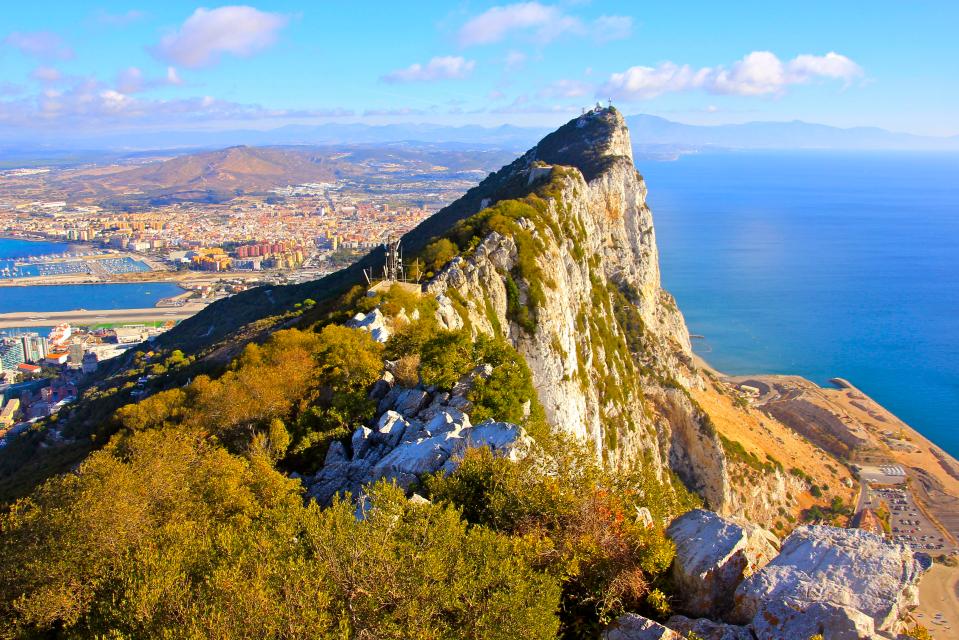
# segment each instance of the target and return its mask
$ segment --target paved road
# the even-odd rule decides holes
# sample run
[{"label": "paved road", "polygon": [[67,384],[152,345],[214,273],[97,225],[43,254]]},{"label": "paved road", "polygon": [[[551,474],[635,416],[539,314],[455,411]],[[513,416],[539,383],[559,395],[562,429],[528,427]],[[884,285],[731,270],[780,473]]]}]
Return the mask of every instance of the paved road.
[{"label": "paved road", "polygon": [[135,309],[93,310],[58,312],[21,312],[0,314],[0,328],[29,327],[40,327],[56,325],[64,322],[76,325],[88,325],[124,322],[131,323],[170,320],[182,320],[190,317],[203,309],[205,305],[197,304],[190,304],[179,307],[162,307]]}]

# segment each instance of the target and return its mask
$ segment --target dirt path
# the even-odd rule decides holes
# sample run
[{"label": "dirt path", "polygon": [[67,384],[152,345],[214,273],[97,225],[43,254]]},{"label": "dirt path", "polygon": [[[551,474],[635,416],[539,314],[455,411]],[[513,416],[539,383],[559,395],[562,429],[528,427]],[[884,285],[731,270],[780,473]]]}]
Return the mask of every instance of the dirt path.
[{"label": "dirt path", "polygon": [[920,605],[913,614],[917,621],[927,628],[937,640],[944,640],[957,637],[959,633],[959,577],[959,567],[947,567],[936,563],[922,578],[919,584]]}]

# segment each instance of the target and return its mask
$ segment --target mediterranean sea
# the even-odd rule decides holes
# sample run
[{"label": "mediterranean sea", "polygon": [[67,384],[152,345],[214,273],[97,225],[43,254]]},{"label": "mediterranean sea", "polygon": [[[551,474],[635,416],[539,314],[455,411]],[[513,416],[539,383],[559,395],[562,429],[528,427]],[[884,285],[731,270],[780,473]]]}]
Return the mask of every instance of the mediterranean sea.
[{"label": "mediterranean sea", "polygon": [[717,152],[685,156],[674,162],[639,162],[647,183],[658,237],[664,285],[675,295],[691,332],[705,337],[693,340],[695,350],[720,371],[730,374],[766,373],[797,374],[824,385],[833,377],[846,378],[954,456],[959,457],[959,191],[959,154],[800,152]]}]

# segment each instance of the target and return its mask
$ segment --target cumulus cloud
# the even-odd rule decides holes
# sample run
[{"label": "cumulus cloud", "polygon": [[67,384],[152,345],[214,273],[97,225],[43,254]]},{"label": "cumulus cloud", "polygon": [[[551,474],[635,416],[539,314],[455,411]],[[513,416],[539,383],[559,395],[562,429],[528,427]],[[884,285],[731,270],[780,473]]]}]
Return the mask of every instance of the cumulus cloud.
[{"label": "cumulus cloud", "polygon": [[848,84],[854,79],[863,75],[861,67],[846,56],[833,52],[829,52],[825,56],[799,55],[789,63],[789,72],[798,80],[803,81],[817,77],[841,79]]},{"label": "cumulus cloud", "polygon": [[171,66],[167,68],[165,75],[158,77],[147,77],[140,68],[132,66],[120,71],[117,75],[115,86],[116,91],[122,94],[128,95],[160,87],[181,85],[182,81],[175,68]]},{"label": "cumulus cloud", "polygon": [[459,44],[464,47],[498,42],[515,33],[527,33],[537,42],[546,43],[564,34],[591,35],[601,42],[628,37],[632,29],[632,19],[624,16],[603,16],[590,23],[567,13],[560,6],[546,5],[536,1],[517,3],[493,7],[467,21],[458,32]]},{"label": "cumulus cloud", "polygon": [[35,95],[0,101],[0,125],[16,126],[25,129],[95,129],[119,126],[148,127],[200,123],[214,123],[232,120],[256,120],[302,118],[336,118],[356,115],[354,111],[345,109],[325,109],[303,110],[270,109],[254,104],[244,104],[221,100],[208,96],[166,100],[148,99],[124,93],[93,78],[83,78],[62,89],[47,87]]},{"label": "cumulus cloud", "polygon": [[403,69],[399,69],[382,76],[383,81],[392,83],[425,82],[453,79],[463,79],[471,73],[475,66],[475,62],[458,56],[443,56],[433,58],[425,64],[415,63]]},{"label": "cumulus cloud", "polygon": [[788,86],[805,83],[818,79],[840,79],[847,85],[863,74],[861,67],[846,56],[833,52],[820,56],[802,54],[785,63],[770,51],[757,51],[747,55],[727,68],[723,66],[694,69],[688,65],[680,65],[670,62],[664,62],[655,67],[634,66],[621,73],[615,73],[599,88],[598,95],[626,101],[650,99],[666,93],[702,89],[710,93],[747,96],[778,95],[784,93]]},{"label": "cumulus cloud", "polygon": [[587,83],[575,80],[561,79],[550,84],[539,91],[537,95],[541,98],[573,98],[583,96],[590,92],[591,86]]},{"label": "cumulus cloud", "polygon": [[59,59],[63,60],[72,58],[74,54],[73,50],[68,46],[58,34],[48,31],[38,31],[34,32],[12,32],[4,38],[3,43],[19,50],[24,54],[44,60],[50,60]]},{"label": "cumulus cloud", "polygon": [[60,71],[54,67],[42,65],[33,70],[30,77],[43,83],[54,83],[60,81],[63,77]]},{"label": "cumulus cloud", "polygon": [[286,16],[276,13],[265,12],[249,6],[227,6],[214,9],[198,8],[176,31],[166,35],[152,50],[160,59],[188,68],[208,66],[217,63],[223,54],[246,57],[269,47],[276,41],[279,32],[286,24],[288,20]]}]

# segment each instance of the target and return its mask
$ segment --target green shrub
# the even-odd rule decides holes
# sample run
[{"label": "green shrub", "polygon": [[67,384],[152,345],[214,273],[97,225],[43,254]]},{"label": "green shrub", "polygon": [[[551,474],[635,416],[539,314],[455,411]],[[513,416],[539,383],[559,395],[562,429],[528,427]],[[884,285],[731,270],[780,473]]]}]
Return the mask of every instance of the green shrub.
[{"label": "green shrub", "polygon": [[263,457],[240,458],[184,430],[160,429],[135,433],[116,449],[92,454],[76,473],[57,477],[0,516],[0,623],[8,637],[129,637],[248,638],[359,637],[397,639],[416,637],[505,639],[514,637],[555,638],[558,626],[557,611],[560,591],[556,578],[535,566],[544,550],[535,538],[512,538],[484,527],[469,527],[454,508],[409,503],[400,490],[382,483],[370,489],[365,520],[357,521],[352,503],[339,501],[325,511],[302,501],[298,484],[277,473]]},{"label": "green shrub", "polygon": [[[664,603],[666,585],[665,574],[673,558],[674,547],[664,534],[663,523],[698,503],[681,485],[661,482],[648,460],[614,474],[599,468],[586,448],[557,434],[523,460],[515,463],[492,455],[488,449],[468,449],[458,470],[449,475],[438,474],[427,479],[424,485],[434,502],[455,504],[468,522],[511,535],[541,539],[551,552],[541,558],[548,572],[563,578],[562,616],[564,637],[593,637],[613,618],[627,610],[654,611]],[[653,527],[647,528],[635,518],[637,507],[647,507],[653,515]]]}]

